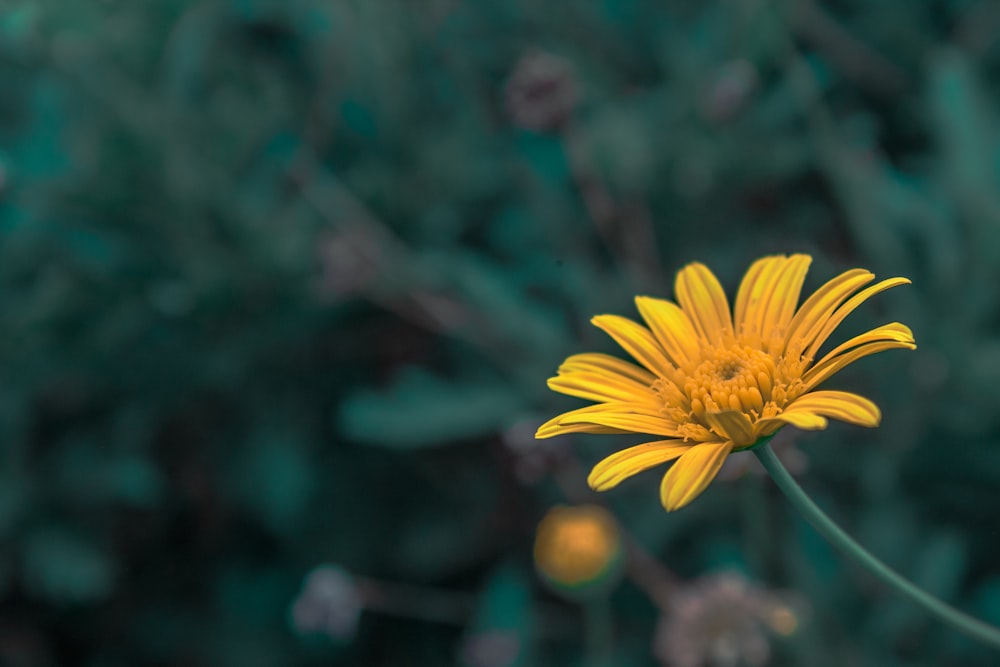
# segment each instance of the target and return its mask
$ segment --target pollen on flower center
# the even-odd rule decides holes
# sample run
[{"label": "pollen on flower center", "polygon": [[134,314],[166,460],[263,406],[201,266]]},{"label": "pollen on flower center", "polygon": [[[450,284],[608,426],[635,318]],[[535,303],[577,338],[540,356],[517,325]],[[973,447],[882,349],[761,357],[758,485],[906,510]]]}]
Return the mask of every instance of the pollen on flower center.
[{"label": "pollen on flower center", "polygon": [[683,389],[690,401],[692,414],[702,418],[705,412],[717,412],[725,410],[738,410],[755,418],[762,415],[764,404],[772,399],[772,380],[775,374],[775,363],[772,357],[763,351],[744,345],[735,345],[711,351],[685,379]]},{"label": "pollen on flower center", "polygon": [[720,378],[723,380],[730,380],[737,376],[742,369],[739,363],[735,361],[727,362],[719,365],[717,370]]}]

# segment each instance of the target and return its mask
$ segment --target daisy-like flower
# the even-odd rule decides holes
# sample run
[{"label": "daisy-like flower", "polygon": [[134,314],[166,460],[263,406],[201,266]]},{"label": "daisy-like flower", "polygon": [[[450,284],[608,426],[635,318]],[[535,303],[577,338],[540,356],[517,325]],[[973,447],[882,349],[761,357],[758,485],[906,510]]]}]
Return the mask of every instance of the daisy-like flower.
[{"label": "daisy-like flower", "polygon": [[875,275],[863,269],[848,270],[822,286],[795,309],[811,259],[810,255],[769,256],[754,262],[742,280],[732,312],[720,282],[704,264],[691,263],[678,273],[675,284],[677,303],[645,296],[636,297],[636,305],[647,327],[617,315],[598,315],[591,322],[609,334],[639,365],[600,352],[571,355],[547,383],[552,390],[598,403],[559,415],[538,428],[537,439],[568,433],[644,433],[662,438],[619,451],[596,464],[587,481],[597,491],[609,490],[631,475],[676,459],[661,481],[661,502],[669,512],[687,505],[709,485],[731,452],[748,449],[787,424],[809,430],[825,429],[830,418],[868,427],[878,426],[882,414],[870,399],[844,391],[816,390],[819,385],[846,366],[863,357],[892,348],[916,349],[911,330],[899,322],[883,325],[840,344],[817,360],[817,352],[845,317],[871,296],[910,280],[894,277],[869,286]]}]

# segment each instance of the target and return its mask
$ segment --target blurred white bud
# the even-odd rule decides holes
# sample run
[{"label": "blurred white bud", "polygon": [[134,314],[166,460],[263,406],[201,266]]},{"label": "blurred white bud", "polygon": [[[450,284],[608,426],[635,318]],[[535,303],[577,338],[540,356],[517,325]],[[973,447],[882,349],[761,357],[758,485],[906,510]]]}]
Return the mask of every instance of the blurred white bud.
[{"label": "blurred white bud", "polygon": [[362,292],[377,276],[383,254],[375,238],[364,233],[361,228],[347,230],[335,231],[324,235],[319,242],[320,274],[318,288],[323,296],[337,300]]},{"label": "blurred white bud", "polygon": [[479,632],[469,635],[462,643],[459,652],[459,664],[465,667],[507,667],[515,662],[519,656],[522,648],[520,639],[513,631],[497,631]]},{"label": "blurred white bud", "polygon": [[767,664],[771,658],[769,631],[785,636],[790,635],[798,629],[803,613],[801,604],[787,604],[779,594],[756,586],[737,573],[723,573],[701,577],[676,592],[669,608],[662,617],[654,638],[654,653],[665,667],[735,667],[739,665],[760,666]]},{"label": "blurred white bud", "polygon": [[324,633],[337,640],[349,640],[354,636],[364,605],[361,594],[353,579],[347,571],[340,567],[332,565],[324,565],[316,568],[306,577],[302,590],[291,606],[291,619],[295,630],[301,634]]},{"label": "blurred white bud", "polygon": [[739,114],[758,85],[759,75],[753,64],[746,60],[740,59],[729,62],[718,71],[702,94],[701,101],[702,114],[708,119],[717,122],[728,120]]}]

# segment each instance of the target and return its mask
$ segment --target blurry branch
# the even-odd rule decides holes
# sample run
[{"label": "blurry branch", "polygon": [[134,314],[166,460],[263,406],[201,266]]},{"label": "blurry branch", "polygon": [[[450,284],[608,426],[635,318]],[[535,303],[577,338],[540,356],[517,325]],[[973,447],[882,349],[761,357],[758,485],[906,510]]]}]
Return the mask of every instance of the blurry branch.
[{"label": "blurry branch", "polygon": [[665,283],[662,268],[662,263],[658,250],[659,246],[654,230],[655,225],[645,198],[637,195],[621,203],[620,207],[623,230],[623,246],[626,257],[633,258],[643,273],[637,278],[636,285],[643,288],[652,287],[660,290]]},{"label": "blurry branch", "polygon": [[565,59],[545,51],[529,50],[518,61],[505,84],[504,97],[507,116],[516,127],[534,132],[553,134],[561,142],[572,180],[598,236],[619,265],[628,273],[637,286],[659,277],[660,264],[651,220],[643,205],[623,206],[616,199],[594,163],[590,145],[575,118],[580,96],[580,86],[574,65]]},{"label": "blurry branch", "polygon": [[871,92],[883,95],[896,95],[909,86],[908,78],[903,70],[853,35],[813,0],[801,0],[794,4],[790,18],[792,29],[797,36],[810,43],[818,50],[824,52],[845,76]]},{"label": "blurry branch", "polygon": [[592,163],[587,147],[570,121],[561,131],[561,137],[575,184],[595,229],[608,249],[612,253],[637,287],[644,287],[660,277],[662,269],[653,224],[647,207],[641,198],[624,206],[617,202],[601,179],[598,171]]},{"label": "blurry branch", "polygon": [[[434,587],[388,582],[377,579],[352,575],[366,610],[387,615],[461,627],[469,626],[481,604],[480,595]],[[533,606],[534,613],[538,614],[541,633],[548,637],[561,637],[573,635],[573,628],[566,611],[556,606],[536,601]]]},{"label": "blurry branch", "polygon": [[807,120],[815,138],[824,146],[832,140],[835,130],[833,119],[822,101],[823,91],[808,62],[802,57],[793,40],[791,33],[787,31],[788,19],[780,13],[782,12],[775,2],[764,6],[766,12],[771,7],[777,14],[775,19],[779,26],[787,29],[778,31],[778,36],[782,44],[784,74],[805,108]]},{"label": "blurry branch", "polygon": [[464,626],[474,613],[477,606],[477,596],[468,593],[447,591],[430,587],[386,582],[370,578],[354,575],[354,579],[362,597],[366,609],[389,615],[411,618],[429,622],[449,624]]},{"label": "blurry branch", "polygon": [[[357,287],[365,297],[405,320],[433,333],[461,340],[480,350],[500,368],[520,381],[536,383],[532,363],[510,363],[512,351],[530,355],[549,355],[548,347],[533,338],[530,322],[522,322],[515,326],[498,320],[505,315],[489,307],[473,304],[461,294],[454,275],[440,269],[434,261],[427,261],[416,254],[397,235],[334,176],[315,163],[293,169],[291,176],[302,198],[332,226],[339,242],[348,244],[341,253],[351,254],[354,268],[365,271],[370,278]],[[461,263],[456,260],[460,275]],[[527,332],[518,338],[518,331]]]},{"label": "blurry branch", "polygon": [[673,602],[672,593],[676,590],[679,579],[646,550],[641,545],[632,534],[622,529],[622,540],[626,548],[628,557],[628,575],[636,586],[642,590],[656,606],[663,610],[669,609]]},{"label": "blurry branch", "polygon": [[402,318],[434,333],[456,335],[469,342],[479,342],[464,326],[472,317],[463,304],[428,290],[426,285],[439,281],[416,262],[401,239],[335,178],[314,165],[308,170],[301,170],[293,176],[303,199],[329,223],[349,245],[348,250],[357,253],[356,258],[370,269],[374,279],[365,284],[365,293],[371,300]]},{"label": "blurry branch", "polygon": [[613,250],[615,246],[614,235],[616,204],[607,188],[599,177],[590,160],[585,147],[571,123],[567,123],[560,134],[574,182],[590,218],[598,234],[607,246]]}]

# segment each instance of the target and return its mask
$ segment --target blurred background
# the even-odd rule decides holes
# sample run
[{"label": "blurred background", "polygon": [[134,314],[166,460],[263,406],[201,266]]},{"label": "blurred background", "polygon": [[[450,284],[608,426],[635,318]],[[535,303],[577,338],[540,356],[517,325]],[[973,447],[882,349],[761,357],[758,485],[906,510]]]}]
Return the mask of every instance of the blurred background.
[{"label": "blurred background", "polygon": [[634,316],[633,294],[672,297],[673,275],[688,261],[706,261],[732,295],[746,267],[762,254],[803,251],[815,256],[806,291],[856,265],[915,282],[880,296],[848,318],[835,340],[896,319],[913,327],[920,349],[872,356],[840,374],[829,387],[862,392],[883,407],[883,426],[873,431],[840,424],[809,435],[786,428],[775,445],[808,492],[861,542],[916,583],[975,615],[1000,624],[1000,187],[1000,4],[978,0],[834,1],[581,0],[565,4],[507,0],[4,0],[0,25],[0,664],[15,666],[524,666],[991,665],[996,655],[942,627],[834,552],[790,507],[750,460],[733,457],[722,477],[690,507],[668,516],[658,504],[659,472],[645,473],[600,497],[586,490],[585,473],[605,453],[641,440],[608,436],[532,439],[541,421],[584,403],[548,392],[545,381],[568,353],[615,350],[587,320],[602,311]]}]

